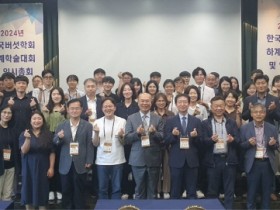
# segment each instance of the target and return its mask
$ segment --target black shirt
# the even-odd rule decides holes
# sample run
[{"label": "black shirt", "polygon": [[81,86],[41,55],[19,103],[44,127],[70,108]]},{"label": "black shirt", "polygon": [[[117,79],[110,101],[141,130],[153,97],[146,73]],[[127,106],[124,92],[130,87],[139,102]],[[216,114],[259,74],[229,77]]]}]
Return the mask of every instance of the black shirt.
[{"label": "black shirt", "polygon": [[124,103],[125,102],[121,102],[117,104],[117,106],[116,110],[115,115],[125,119],[127,120],[128,116],[135,113],[139,111],[139,108],[137,103],[133,100],[131,104],[129,105],[131,106],[126,107]]}]

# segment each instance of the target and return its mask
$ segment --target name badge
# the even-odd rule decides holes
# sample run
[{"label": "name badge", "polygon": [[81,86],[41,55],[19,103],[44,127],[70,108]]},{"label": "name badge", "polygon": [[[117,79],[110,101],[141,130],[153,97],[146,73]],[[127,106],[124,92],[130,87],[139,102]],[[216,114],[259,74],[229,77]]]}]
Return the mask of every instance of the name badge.
[{"label": "name badge", "polygon": [[180,149],[189,149],[189,138],[182,138],[181,136],[180,141]]},{"label": "name badge", "polygon": [[260,147],[257,147],[256,151],[255,158],[263,158],[264,156],[264,148]]},{"label": "name badge", "polygon": [[103,152],[107,153],[111,153],[112,151],[112,142],[105,142],[104,141]]},{"label": "name badge", "polygon": [[10,161],[11,155],[11,149],[3,149],[3,157],[5,161]]},{"label": "name badge", "polygon": [[149,136],[145,135],[147,136],[142,136],[141,139],[141,143],[142,147],[150,147],[150,143]]},{"label": "name badge", "polygon": [[215,145],[216,149],[219,150],[225,149],[225,145],[223,139],[219,138],[217,143]]},{"label": "name badge", "polygon": [[79,143],[77,142],[71,142],[70,145],[70,155],[79,155]]}]

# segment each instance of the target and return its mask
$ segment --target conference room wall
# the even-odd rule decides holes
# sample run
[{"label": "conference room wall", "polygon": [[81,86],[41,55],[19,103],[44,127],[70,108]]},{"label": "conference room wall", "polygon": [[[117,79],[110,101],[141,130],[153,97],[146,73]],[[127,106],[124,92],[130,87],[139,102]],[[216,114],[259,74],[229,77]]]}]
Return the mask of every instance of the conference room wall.
[{"label": "conference room wall", "polygon": [[101,67],[117,80],[118,72],[131,71],[134,76],[146,81],[149,79],[149,72],[158,71],[162,73],[162,80],[169,78],[174,78],[183,70],[191,71],[198,66],[204,67],[207,72],[215,71],[223,75],[236,76],[240,81],[241,77],[241,0],[165,0],[85,0],[81,1],[71,0],[58,0],[59,54],[59,63],[60,85],[66,89],[66,77],[70,74],[77,74],[80,79],[80,89],[85,78],[92,77],[94,69]]}]

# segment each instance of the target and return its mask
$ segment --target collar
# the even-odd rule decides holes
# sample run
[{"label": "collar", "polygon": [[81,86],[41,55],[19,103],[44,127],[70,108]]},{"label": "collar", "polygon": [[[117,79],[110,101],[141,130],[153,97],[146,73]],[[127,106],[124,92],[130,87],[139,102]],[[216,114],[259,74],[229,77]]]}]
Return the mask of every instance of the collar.
[{"label": "collar", "polygon": [[49,91],[54,88],[53,87],[53,86],[48,89],[43,85],[43,86],[42,90],[45,91]]},{"label": "collar", "polygon": [[221,123],[217,121],[213,116],[213,121],[216,123],[222,124],[222,123],[226,123],[226,118],[224,116]]},{"label": "collar", "polygon": [[80,118],[79,121],[76,126],[74,126],[70,118],[69,122],[70,120],[70,125],[71,129],[73,127],[78,127],[80,122]]},{"label": "collar", "polygon": [[257,128],[263,128],[264,126],[264,122],[259,126],[256,125],[255,121],[253,121],[254,127]]},{"label": "collar", "polygon": [[150,111],[146,114],[145,114],[140,111],[140,115],[142,119],[144,115],[148,118],[150,118]]},{"label": "collar", "polygon": [[185,115],[180,114],[182,113],[178,113],[179,116],[182,121],[183,116],[184,118],[185,116],[187,120],[188,118],[188,113]]},{"label": "collar", "polygon": [[89,99],[90,98],[86,95],[87,102],[92,101],[96,102],[97,98],[95,95],[95,98],[93,100]]},{"label": "collar", "polygon": [[266,98],[267,94],[267,91],[265,94],[263,99],[260,98],[258,92],[256,94],[257,98],[262,100]]}]

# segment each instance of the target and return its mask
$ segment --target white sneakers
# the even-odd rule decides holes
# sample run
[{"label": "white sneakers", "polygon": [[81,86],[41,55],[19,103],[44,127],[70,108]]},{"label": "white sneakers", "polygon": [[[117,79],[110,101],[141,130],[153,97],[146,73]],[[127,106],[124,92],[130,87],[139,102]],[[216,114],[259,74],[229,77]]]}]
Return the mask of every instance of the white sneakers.
[{"label": "white sneakers", "polygon": [[169,199],[170,198],[170,194],[168,193],[164,193],[163,196],[164,199]]},{"label": "white sneakers", "polygon": [[123,194],[121,197],[122,200],[127,200],[129,197],[129,195],[127,194]]},{"label": "white sneakers", "polygon": [[196,192],[197,198],[201,199],[199,198],[205,198],[205,196],[203,192],[199,190],[197,191]]},{"label": "white sneakers", "polygon": [[55,192],[51,191],[49,193],[49,201],[53,201],[55,198],[54,193]]},{"label": "white sneakers", "polygon": [[[50,191],[49,194],[49,201],[53,201],[55,199],[55,195],[53,191]],[[61,200],[62,198],[62,194],[60,192],[56,192],[56,196],[57,200]]]},{"label": "white sneakers", "polygon": [[56,198],[59,200],[63,199],[62,198],[62,194],[60,192],[56,192]]}]

